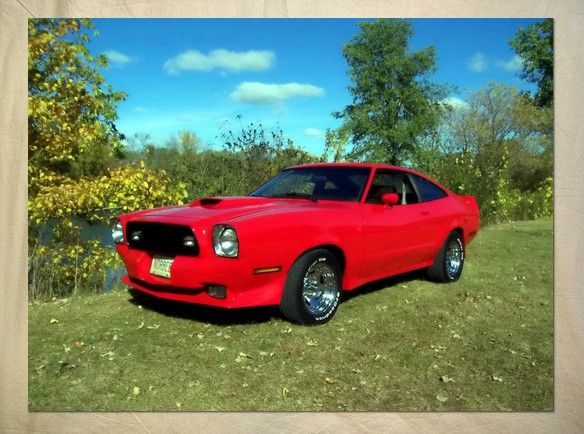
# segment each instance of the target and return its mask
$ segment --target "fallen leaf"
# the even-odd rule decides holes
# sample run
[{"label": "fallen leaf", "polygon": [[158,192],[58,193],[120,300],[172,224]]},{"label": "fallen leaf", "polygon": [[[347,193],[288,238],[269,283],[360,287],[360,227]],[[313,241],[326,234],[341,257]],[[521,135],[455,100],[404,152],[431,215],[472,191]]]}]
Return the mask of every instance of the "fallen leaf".
[{"label": "fallen leaf", "polygon": [[334,384],[335,382],[334,380],[328,377],[326,377],[325,380],[326,383],[330,384]]},{"label": "fallen leaf", "polygon": [[51,318],[53,319],[50,319],[50,323],[53,324],[59,323],[59,320],[55,318]]},{"label": "fallen leaf", "polygon": [[444,375],[440,377],[440,380],[445,383],[451,382],[455,382],[456,381],[452,378],[446,375]]},{"label": "fallen leaf", "polygon": [[80,348],[86,345],[85,344],[85,343],[81,341],[77,341],[74,343],[75,347]]},{"label": "fallen leaf", "polygon": [[151,326],[147,326],[147,329],[157,329],[161,326],[159,325],[155,324]]},{"label": "fallen leaf", "polygon": [[135,395],[135,396],[139,394],[140,392],[140,388],[136,386],[134,386],[133,389],[133,395]]},{"label": "fallen leaf", "polygon": [[311,340],[307,342],[307,345],[310,346],[318,346],[317,342],[316,342],[312,340]]},{"label": "fallen leaf", "polygon": [[282,395],[285,396],[289,393],[289,389],[285,387],[282,390]]},{"label": "fallen leaf", "polygon": [[118,336],[116,333],[113,337],[113,339],[114,341],[118,340]]},{"label": "fallen leaf", "polygon": [[220,353],[225,350],[225,348],[220,346],[215,346],[214,349],[215,349]]},{"label": "fallen leaf", "polygon": [[446,402],[448,399],[449,398],[445,395],[440,393],[436,395],[436,399],[442,403]]},{"label": "fallen leaf", "polygon": [[492,377],[492,380],[501,382],[504,380],[500,377],[498,377],[494,375],[490,376]]}]

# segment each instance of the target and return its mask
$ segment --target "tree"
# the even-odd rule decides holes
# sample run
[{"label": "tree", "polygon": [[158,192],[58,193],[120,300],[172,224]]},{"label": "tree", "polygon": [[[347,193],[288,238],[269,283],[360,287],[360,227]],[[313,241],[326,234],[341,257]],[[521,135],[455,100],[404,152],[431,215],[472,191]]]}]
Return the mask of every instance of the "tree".
[{"label": "tree", "polygon": [[474,91],[467,104],[447,110],[439,136],[440,145],[433,148],[418,149],[416,153],[416,167],[434,177],[458,193],[475,195],[479,204],[483,221],[490,222],[501,219],[533,217],[551,212],[550,179],[552,171],[551,136],[551,110],[537,108],[532,100],[519,92],[516,88],[491,82],[487,87]]},{"label": "tree", "polygon": [[[53,294],[54,285],[58,286],[57,294],[64,294],[81,286],[87,287],[91,279],[98,273],[94,282],[103,282],[104,266],[118,260],[113,249],[97,248],[94,242],[81,241],[80,220],[88,223],[107,222],[116,214],[141,208],[181,202],[186,196],[184,184],[170,182],[165,173],[146,169],[144,164],[113,169],[122,154],[124,136],[116,128],[116,105],[126,97],[124,93],[114,91],[105,81],[99,70],[108,66],[104,55],[93,57],[85,45],[89,42],[93,26],[89,19],[33,19],[28,22],[29,39],[28,75],[29,83],[28,105],[29,237],[29,270],[31,278],[31,295],[37,295],[40,291]],[[40,240],[47,227],[52,227],[51,245],[42,245]]]},{"label": "tree", "polygon": [[123,135],[118,132],[115,126],[117,103],[125,98],[125,93],[115,92],[104,81],[99,69],[108,65],[104,55],[92,57],[84,44],[89,41],[89,33],[93,25],[86,19],[59,20],[49,19],[33,19],[28,22],[29,39],[28,78],[29,88],[28,109],[29,193],[36,193],[47,176],[94,175],[106,166],[108,158],[120,152]]},{"label": "tree", "polygon": [[349,66],[350,90],[353,100],[342,112],[332,113],[335,117],[343,119],[345,128],[349,131],[354,146],[348,157],[398,164],[408,159],[418,140],[437,126],[440,120],[441,106],[439,102],[446,95],[446,87],[429,82],[429,77],[434,72],[436,61],[434,48],[430,47],[413,52],[409,51],[408,41],[413,33],[411,21],[398,19],[382,19],[374,22],[363,22],[359,24],[360,30],[343,49],[344,56]]},{"label": "tree", "polygon": [[241,190],[245,195],[276,174],[280,170],[286,167],[315,161],[316,158],[295,146],[292,140],[286,137],[280,127],[268,129],[260,122],[256,123],[252,122],[246,125],[240,125],[239,131],[228,130],[222,132],[221,136],[226,150],[234,153],[240,164],[238,169],[239,177],[239,183]]},{"label": "tree", "polygon": [[325,136],[325,147],[322,159],[323,161],[327,161],[331,157],[333,162],[340,162],[345,156],[345,149],[349,140],[349,134],[346,127],[341,126],[340,128],[334,130],[332,129],[327,129]]},{"label": "tree", "polygon": [[198,136],[193,132],[188,131],[184,130],[178,132],[179,140],[179,153],[188,153],[197,152],[202,146],[202,142]]},{"label": "tree", "polygon": [[538,89],[535,96],[535,101],[539,107],[550,107],[553,103],[553,19],[545,19],[542,21],[531,24],[525,28],[519,28],[514,37],[510,40],[510,44],[523,61],[522,65],[521,78],[537,85]]}]

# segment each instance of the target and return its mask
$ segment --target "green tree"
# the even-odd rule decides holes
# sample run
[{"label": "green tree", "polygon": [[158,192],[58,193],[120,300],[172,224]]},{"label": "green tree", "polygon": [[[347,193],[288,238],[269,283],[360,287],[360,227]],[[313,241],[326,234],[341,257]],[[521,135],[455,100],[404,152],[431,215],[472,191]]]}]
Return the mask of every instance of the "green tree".
[{"label": "green tree", "polygon": [[441,106],[439,102],[446,94],[446,87],[432,83],[429,79],[436,66],[435,49],[431,47],[415,51],[409,50],[408,42],[413,33],[411,21],[398,19],[383,19],[373,22],[363,22],[359,24],[360,30],[342,50],[349,67],[350,89],[353,101],[341,112],[332,113],[335,117],[343,119],[345,128],[349,131],[354,146],[349,156],[350,158],[384,162],[395,164],[402,163],[409,158],[419,139],[433,130],[440,122]]},{"label": "green tree", "polygon": [[553,19],[545,19],[541,21],[531,24],[525,28],[519,28],[514,37],[510,40],[510,44],[523,61],[520,77],[537,85],[538,89],[535,96],[535,100],[538,106],[543,107],[550,107],[553,103]]},{"label": "green tree", "polygon": [[349,133],[346,127],[342,126],[337,129],[327,129],[325,136],[325,149],[322,158],[323,161],[327,161],[330,157],[333,162],[338,162],[345,158],[345,150],[349,140]]},{"label": "green tree", "polygon": [[510,86],[491,83],[486,87],[474,92],[466,105],[447,110],[440,133],[439,146],[419,148],[416,153],[416,167],[439,180],[457,193],[474,195],[479,203],[482,218],[484,222],[514,218],[527,218],[551,213],[551,186],[550,182],[552,170],[551,147],[551,110],[537,108],[532,100]]},{"label": "green tree", "polygon": [[241,192],[245,195],[276,174],[281,169],[289,166],[316,161],[315,157],[295,146],[292,140],[286,137],[280,127],[268,129],[260,122],[256,123],[252,122],[246,125],[240,125],[239,130],[231,130],[223,131],[221,136],[226,150],[234,153],[240,164],[236,170]]}]

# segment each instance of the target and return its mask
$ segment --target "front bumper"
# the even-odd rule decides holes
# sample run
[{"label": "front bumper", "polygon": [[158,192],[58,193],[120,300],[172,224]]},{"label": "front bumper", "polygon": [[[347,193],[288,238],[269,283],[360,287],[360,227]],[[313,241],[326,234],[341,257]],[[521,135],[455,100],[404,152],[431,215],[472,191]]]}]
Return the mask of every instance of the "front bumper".
[{"label": "front bumper", "polygon": [[[169,279],[150,274],[150,266],[154,255],[148,252],[131,249],[125,244],[120,244],[115,247],[124,261],[128,274],[122,278],[123,283],[139,291],[158,298],[228,308],[233,308],[275,305],[280,303],[285,277],[285,270],[266,274],[254,274],[254,269],[258,266],[267,266],[275,264],[257,264],[238,258],[225,258],[214,256],[176,256],[170,270],[171,277]],[[210,296],[207,289],[211,286],[222,286],[226,288],[226,295],[224,299]]]}]

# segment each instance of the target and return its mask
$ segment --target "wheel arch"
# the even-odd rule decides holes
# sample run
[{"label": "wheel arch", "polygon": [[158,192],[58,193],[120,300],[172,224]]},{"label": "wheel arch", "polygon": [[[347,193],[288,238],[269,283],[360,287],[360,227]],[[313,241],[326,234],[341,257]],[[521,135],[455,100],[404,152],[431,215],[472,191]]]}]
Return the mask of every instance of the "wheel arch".
[{"label": "wheel arch", "polygon": [[320,244],[307,249],[302,252],[296,259],[297,260],[304,255],[309,252],[316,250],[322,249],[327,250],[334,255],[339,263],[343,275],[345,270],[346,264],[346,257],[344,252],[340,246],[334,244],[328,243],[326,244]]}]

